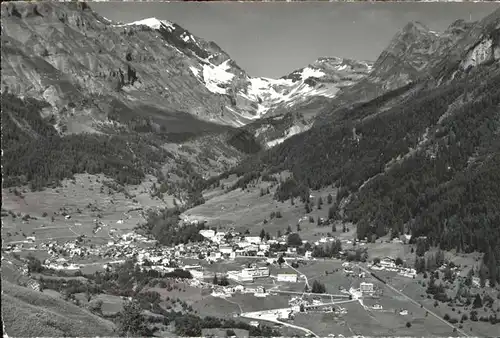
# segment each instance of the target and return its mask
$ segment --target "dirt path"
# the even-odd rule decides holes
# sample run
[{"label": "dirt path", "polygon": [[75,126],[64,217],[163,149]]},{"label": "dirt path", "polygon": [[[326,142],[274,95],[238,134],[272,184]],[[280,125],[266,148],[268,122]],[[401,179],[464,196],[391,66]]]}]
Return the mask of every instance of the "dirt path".
[{"label": "dirt path", "polygon": [[308,281],[308,277],[304,274],[300,272],[300,271],[293,267],[285,260],[285,265],[286,265],[296,272],[300,275],[304,277],[305,279],[305,283],[308,289],[310,289],[310,286]]},{"label": "dirt path", "polygon": [[239,309],[240,313],[240,316],[243,312],[241,305],[239,303],[231,301],[225,298],[221,298],[223,299],[229,303],[237,305]]}]

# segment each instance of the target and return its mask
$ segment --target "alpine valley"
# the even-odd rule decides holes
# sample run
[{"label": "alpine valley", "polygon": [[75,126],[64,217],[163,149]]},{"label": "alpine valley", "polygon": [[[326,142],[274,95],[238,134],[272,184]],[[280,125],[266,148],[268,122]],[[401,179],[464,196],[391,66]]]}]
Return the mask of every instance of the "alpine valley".
[{"label": "alpine valley", "polygon": [[[250,76],[215,43],[196,36],[174,22],[153,18],[127,23],[109,21],[84,2],[8,2],[1,2],[2,244],[2,289],[9,302],[2,302],[3,330],[14,336],[158,335],[197,336],[279,336],[344,334],[353,335],[492,336],[500,322],[500,150],[500,8],[477,22],[454,21],[444,32],[432,31],[417,21],[402,27],[375,61],[353,60],[326,55],[278,79]],[[267,278],[246,284],[231,273],[238,269],[257,271],[267,262]],[[370,294],[352,288],[360,279],[385,292]],[[393,257],[399,270],[378,271],[383,257]],[[328,302],[309,297],[313,294],[328,294]],[[288,308],[286,319],[270,313]],[[385,313],[374,311],[376,303],[389,309]],[[231,287],[233,302],[222,296]],[[296,275],[295,283],[289,283],[285,274]]]}]

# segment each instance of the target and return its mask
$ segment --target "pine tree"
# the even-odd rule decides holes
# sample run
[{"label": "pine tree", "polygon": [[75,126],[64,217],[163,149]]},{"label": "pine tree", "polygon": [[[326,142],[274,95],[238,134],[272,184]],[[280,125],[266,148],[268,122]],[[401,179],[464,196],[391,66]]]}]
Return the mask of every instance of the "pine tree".
[{"label": "pine tree", "polygon": [[490,251],[490,254],[488,260],[488,271],[490,287],[495,287],[498,276],[498,266],[496,258],[493,251]]},{"label": "pine tree", "polygon": [[309,204],[307,202],[305,205],[305,210],[306,214],[311,212],[311,209]]},{"label": "pine tree", "polygon": [[261,240],[261,241],[266,237],[266,233],[264,229],[262,229],[260,233],[260,236],[259,236]]},{"label": "pine tree", "polygon": [[486,267],[482,261],[479,268],[479,274],[480,284],[481,288],[484,288],[486,284],[487,274],[488,272]]},{"label": "pine tree", "polygon": [[332,204],[333,200],[333,198],[331,194],[329,193],[327,197],[327,202],[328,204]]},{"label": "pine tree", "polygon": [[481,308],[482,306],[482,300],[480,295],[478,294],[476,294],[473,304],[473,308]]},{"label": "pine tree", "polygon": [[472,285],[473,279],[473,270],[472,268],[468,271],[465,281],[465,285],[469,287],[473,286]]},{"label": "pine tree", "polygon": [[281,269],[283,263],[285,263],[285,261],[282,255],[281,254],[277,261],[277,262],[279,265]]}]

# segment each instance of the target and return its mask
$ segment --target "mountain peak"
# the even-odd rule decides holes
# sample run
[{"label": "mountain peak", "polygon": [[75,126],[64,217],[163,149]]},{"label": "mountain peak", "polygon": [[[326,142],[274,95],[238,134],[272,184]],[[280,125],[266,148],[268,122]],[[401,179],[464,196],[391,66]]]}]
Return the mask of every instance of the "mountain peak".
[{"label": "mountain peak", "polygon": [[160,20],[155,17],[151,17],[149,18],[143,19],[141,20],[126,24],[123,26],[142,25],[147,26],[153,29],[159,29],[162,27],[167,27],[171,29],[174,29],[174,24],[166,20]]},{"label": "mountain peak", "polygon": [[410,21],[404,26],[403,31],[414,30],[425,31],[429,31],[429,28],[425,25],[419,21]]}]

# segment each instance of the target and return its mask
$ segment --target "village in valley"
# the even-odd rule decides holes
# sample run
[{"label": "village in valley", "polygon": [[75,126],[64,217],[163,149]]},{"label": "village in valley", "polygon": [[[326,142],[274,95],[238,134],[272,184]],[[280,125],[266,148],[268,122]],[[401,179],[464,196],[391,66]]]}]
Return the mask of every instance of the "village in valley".
[{"label": "village in valley", "polygon": [[[213,322],[175,324],[175,329],[168,325],[184,318],[222,318],[226,321],[237,321],[242,329],[236,336],[281,334],[287,336],[337,336],[370,335],[373,330],[382,335],[397,332],[427,336],[437,332],[451,336],[463,335],[466,324],[470,332],[489,332],[494,326],[480,326],[485,321],[497,322],[487,311],[496,311],[497,303],[494,292],[482,294],[484,309],[470,305],[488,281],[482,277],[478,257],[445,255],[443,251],[429,250],[424,236],[413,240],[409,234],[359,240],[352,225],[326,219],[328,211],[316,202],[317,208],[306,217],[298,203],[287,205],[273,200],[269,194],[262,196],[258,185],[249,191],[236,191],[224,198],[239,200],[240,209],[231,210],[226,203],[215,199],[178,217],[177,239],[166,238],[169,245],[162,244],[140,225],[140,209],[130,198],[146,200],[146,193],[133,195],[127,199],[120,192],[109,195],[98,211],[90,202],[88,208],[83,209],[67,205],[51,216],[45,211],[40,217],[3,210],[6,239],[3,244],[2,272],[15,282],[88,308],[106,318],[113,318],[122,312],[131,296],[140,298],[143,314],[153,323],[157,323],[158,314],[164,314],[163,325],[156,324],[158,332],[174,331],[178,335],[231,335],[224,332],[212,332]],[[283,209],[283,215],[252,227],[238,226],[238,222],[221,223],[219,219],[227,215],[238,217],[239,210],[250,213],[244,220],[258,219],[260,203],[268,209]],[[40,198],[28,192],[22,197],[27,208]],[[327,205],[332,202],[328,190],[309,197],[320,202],[322,193]],[[215,219],[208,211],[214,212],[214,205],[221,210]],[[244,198],[255,201],[249,211]],[[84,226],[91,216],[93,226]],[[233,322],[218,325],[235,326]]]},{"label": "village in valley", "polygon": [[[416,270],[400,257],[379,257],[368,259],[368,248],[371,244],[365,240],[359,241],[351,236],[327,236],[314,241],[301,240],[298,233],[288,233],[280,237],[272,236],[263,230],[259,234],[241,233],[230,229],[222,231],[205,227],[202,221],[186,219],[182,222],[202,228],[199,233],[204,239],[198,242],[182,243],[169,247],[159,245],[157,241],[134,231],[117,236],[99,245],[82,235],[74,240],[65,242],[55,241],[42,242],[29,235],[26,240],[10,243],[5,247],[4,252],[16,255],[23,254],[29,266],[36,259],[31,253],[45,251],[48,257],[40,261],[39,274],[31,274],[28,267],[23,269],[25,274],[32,276],[27,284],[33,289],[46,292],[46,282],[52,277],[44,276],[44,271],[51,271],[64,276],[70,274],[81,276],[98,271],[111,271],[130,260],[142,271],[155,271],[157,276],[172,276],[194,290],[209,290],[209,298],[221,299],[237,305],[237,311],[230,315],[246,321],[252,326],[257,327],[262,323],[271,324],[310,336],[320,336],[327,332],[299,324],[308,317],[329,316],[336,321],[346,335],[352,334],[349,322],[350,312],[359,313],[360,309],[371,316],[375,313],[395,315],[404,326],[412,322],[412,318],[419,310],[415,305],[401,300],[396,293],[390,296],[385,289],[386,278],[398,279],[404,284],[418,277]],[[387,245],[405,246],[409,236],[387,242]],[[112,227],[109,234],[117,233]]]}]

